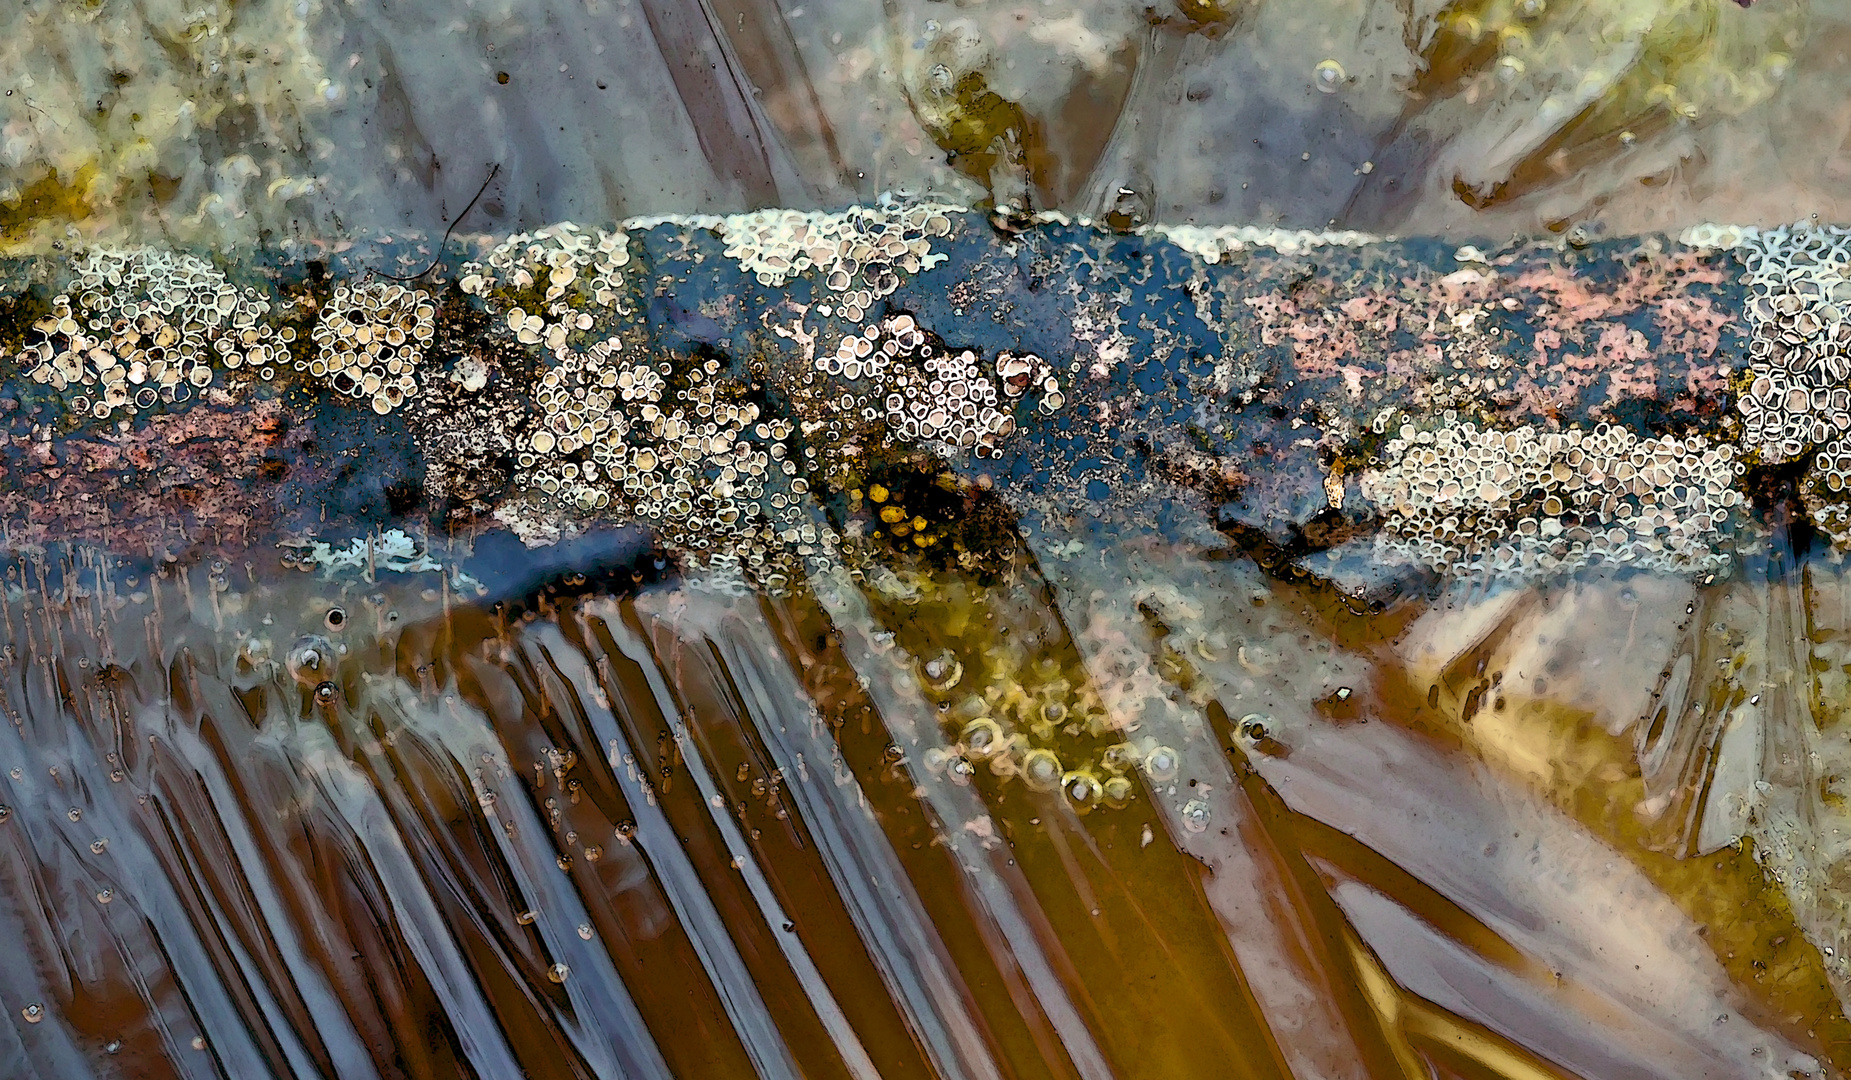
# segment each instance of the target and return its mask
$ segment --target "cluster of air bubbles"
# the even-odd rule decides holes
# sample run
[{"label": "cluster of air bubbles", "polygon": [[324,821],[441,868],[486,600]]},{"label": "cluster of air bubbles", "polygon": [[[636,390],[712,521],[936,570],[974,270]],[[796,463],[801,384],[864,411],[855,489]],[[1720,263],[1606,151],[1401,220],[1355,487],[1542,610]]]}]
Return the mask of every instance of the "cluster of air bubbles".
[{"label": "cluster of air bubbles", "polygon": [[812,518],[806,498],[810,486],[791,451],[792,425],[782,419],[761,420],[761,411],[723,371],[718,359],[672,361],[626,355],[620,339],[610,337],[583,351],[565,351],[537,380],[534,397],[539,423],[521,439],[517,454],[522,486],[538,499],[568,512],[645,522],[697,563],[723,565],[774,587],[789,578],[793,563],[832,559],[834,535]]},{"label": "cluster of air bubbles", "polygon": [[[1067,683],[1057,680],[1022,698],[1018,687],[1017,704],[1041,701],[1026,717],[996,693],[969,697],[955,703],[951,716],[965,716],[948,745],[927,748],[921,759],[927,770],[960,784],[969,783],[980,765],[999,778],[1018,780],[1033,791],[1062,794],[1068,804],[1081,812],[1101,804],[1120,807],[1133,798],[1139,774],[1149,786],[1160,787],[1174,781],[1182,768],[1179,752],[1150,738],[1115,743],[1094,754],[1075,755],[1076,746],[1059,744],[1056,729],[1076,718],[1066,702]],[[916,668],[924,688],[935,698],[950,704],[965,672],[954,654],[946,651],[922,660]],[[1017,712],[1015,724],[1007,718]]]},{"label": "cluster of air bubbles", "polygon": [[974,451],[980,455],[997,453],[997,440],[1013,432],[1015,423],[1007,411],[1007,398],[1018,397],[1032,385],[1041,390],[1041,410],[1052,413],[1064,403],[1059,383],[1046,363],[1032,355],[1001,354],[997,366],[1002,389],[983,370],[975,351],[951,351],[922,329],[911,315],[897,314],[841,340],[835,350],[821,354],[814,363],[819,372],[849,384],[839,403],[848,412],[859,410],[863,421],[884,420],[889,431],[900,440]]},{"label": "cluster of air bubbles", "polygon": [[1406,424],[1382,449],[1383,466],[1364,474],[1362,491],[1383,513],[1386,526],[1376,539],[1385,560],[1414,562],[1444,574],[1524,575],[1568,571],[1595,564],[1634,565],[1678,574],[1718,569],[1728,561],[1713,539],[1729,528],[1742,495],[1732,487],[1743,469],[1731,446],[1696,437],[1641,438],[1617,426],[1541,433],[1527,426],[1508,431],[1485,429],[1467,421],[1425,432]]},{"label": "cluster of air bubbles", "polygon": [[1347,73],[1340,62],[1334,59],[1325,59],[1317,64],[1314,69],[1314,83],[1320,92],[1330,94],[1338,92],[1349,80]]},{"label": "cluster of air bubbles", "polygon": [[375,282],[354,287],[338,286],[311,334],[318,350],[312,359],[296,364],[315,378],[326,380],[336,391],[358,399],[369,400],[374,411],[384,416],[416,392],[416,370],[434,335],[436,310],[429,293],[394,283]]},{"label": "cluster of air bubbles", "polygon": [[233,285],[212,265],[195,257],[145,248],[87,250],[74,261],[69,291],[54,297],[51,312],[34,323],[16,363],[34,380],[71,394],[74,412],[106,420],[118,409],[131,412],[184,401],[213,383],[218,365],[231,370],[246,365],[268,379],[273,363],[287,359],[293,329],[275,329],[264,321],[271,304],[255,291]]},{"label": "cluster of air bubbles", "polygon": [[900,275],[925,271],[948,257],[932,251],[932,240],[951,234],[953,208],[929,204],[901,207],[855,207],[839,212],[768,210],[724,217],[722,227],[726,253],[765,287],[781,287],[787,280],[816,270],[824,285],[836,298],[834,306],[848,321],[859,321],[877,299],[893,294],[900,284]]}]

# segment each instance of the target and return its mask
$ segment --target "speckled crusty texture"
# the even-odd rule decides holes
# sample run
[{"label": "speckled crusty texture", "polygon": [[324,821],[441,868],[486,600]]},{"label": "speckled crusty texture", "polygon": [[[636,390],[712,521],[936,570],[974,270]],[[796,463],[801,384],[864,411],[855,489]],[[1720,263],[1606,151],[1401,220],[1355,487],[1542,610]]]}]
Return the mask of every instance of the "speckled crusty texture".
[{"label": "speckled crusty texture", "polygon": [[[1732,534],[1751,522],[1742,477],[1775,459],[1731,399],[1738,384],[1751,383],[1749,337],[1760,318],[1742,279],[1763,248],[1795,241],[1739,229],[1696,247],[1649,236],[1579,247],[1557,242],[1465,247],[1247,229],[1231,239],[1164,227],[1120,233],[1049,215],[1023,231],[997,229],[980,213],[896,201],[842,212],[635,220],[612,229],[562,225],[492,243],[413,281],[382,280],[377,267],[430,264],[431,244],[310,261],[237,265],[143,249],[89,251],[12,267],[3,321],[13,529],[125,547],[274,543],[389,528],[508,529],[535,545],[604,524],[642,523],[683,559],[767,583],[866,556],[877,534],[914,552],[982,562],[974,532],[913,525],[865,496],[876,478],[901,469],[968,500],[993,491],[1016,512],[1085,504],[1161,532],[1165,499],[1202,501],[1230,534],[1299,553],[1375,532],[1380,556],[1438,572],[1544,573],[1602,562],[1694,573],[1727,565]],[[127,511],[107,493],[144,482],[106,448],[142,444],[179,423],[236,425],[260,414],[272,435],[239,439],[248,468],[216,465]],[[230,453],[188,436],[151,467],[186,472],[192,456]],[[1823,515],[1837,491],[1824,480],[1808,489]]]}]

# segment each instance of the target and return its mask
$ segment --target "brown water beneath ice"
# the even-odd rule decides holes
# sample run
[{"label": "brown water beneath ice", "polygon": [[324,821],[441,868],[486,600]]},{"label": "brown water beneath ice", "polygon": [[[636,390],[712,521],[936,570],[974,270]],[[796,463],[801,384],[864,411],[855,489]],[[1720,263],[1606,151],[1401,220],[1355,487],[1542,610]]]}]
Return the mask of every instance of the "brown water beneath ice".
[{"label": "brown water beneath ice", "polygon": [[[940,572],[823,580],[780,599],[672,584],[484,609],[438,580],[349,582],[208,566],[138,576],[95,556],[61,568],[27,559],[7,570],[0,739],[0,918],[18,951],[0,973],[0,1076],[631,1077],[1716,1076],[1838,1075],[1847,1063],[1834,899],[1782,891],[1743,834],[1810,845],[1802,857],[1831,863],[1841,847],[1837,707],[1781,714],[1773,697],[1825,704],[1837,667],[1785,668],[1781,619],[1802,616],[1820,650],[1843,641],[1846,581],[1828,564],[1776,584],[1590,578],[1529,590],[1466,589],[1358,615],[1317,584],[1283,584],[1224,551],[1126,544],[1079,550],[1046,524],[1025,532],[1040,557],[987,582]],[[1686,673],[1687,696],[1738,701],[1719,731],[1671,734],[1652,714],[1685,654],[1721,674]],[[1050,791],[1023,773],[1025,743],[1055,750],[1069,776]],[[973,710],[996,718],[1008,743],[980,748],[959,739]],[[1075,801],[1074,775],[1131,780],[1114,798]],[[1791,827],[1750,824],[1747,805],[1764,817],[1791,810]]]}]

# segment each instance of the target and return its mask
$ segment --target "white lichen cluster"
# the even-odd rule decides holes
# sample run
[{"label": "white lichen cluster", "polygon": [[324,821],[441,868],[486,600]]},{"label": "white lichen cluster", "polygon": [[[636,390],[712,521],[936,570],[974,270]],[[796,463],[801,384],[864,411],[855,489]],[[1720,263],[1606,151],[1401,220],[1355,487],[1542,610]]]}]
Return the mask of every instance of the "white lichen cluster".
[{"label": "white lichen cluster", "polygon": [[1687,228],[1677,237],[1680,243],[1689,247],[1723,250],[1733,249],[1759,236],[1760,230],[1754,227],[1705,222]]},{"label": "white lichen cluster", "polygon": [[[693,561],[768,585],[831,562],[837,538],[806,497],[819,460],[814,444],[799,452],[790,421],[761,421],[759,408],[714,360],[692,360],[631,351],[604,320],[601,309],[621,311],[622,268],[629,262],[628,236],[659,224],[636,218],[614,233],[561,225],[511,238],[462,270],[461,289],[482,299],[516,344],[547,354],[534,394],[537,424],[516,434],[516,495],[496,515],[532,542],[544,542],[571,528],[570,519],[596,517],[645,523]],[[988,453],[1013,427],[1006,400],[1038,388],[1041,408],[1051,412],[1063,403],[1058,380],[1039,357],[1006,356],[1003,385],[986,375],[977,353],[949,353],[902,315],[849,340],[816,367],[840,375],[824,427],[845,416],[887,424],[894,438],[937,448]],[[944,260],[930,242],[953,231],[946,207],[916,205],[853,208],[840,214],[783,212],[672,220],[679,229],[714,229],[744,269],[773,284],[812,272],[832,294],[822,310],[854,321],[909,274]],[[452,380],[467,393],[470,376],[453,374]]]},{"label": "white lichen cluster", "polygon": [[1382,238],[1369,234],[1350,230],[1328,231],[1295,230],[1256,226],[1206,226],[1153,224],[1142,229],[1143,234],[1160,237],[1212,265],[1229,255],[1252,248],[1268,249],[1283,254],[1298,254],[1324,247],[1355,247],[1377,242]]},{"label": "white lichen cluster", "polygon": [[1813,467],[1804,487],[1813,520],[1842,542],[1851,536],[1851,518],[1843,505],[1851,480],[1851,319],[1851,229],[1805,224],[1745,232],[1734,248],[1748,268],[1749,299],[1745,311],[1752,330],[1747,387],[1735,403],[1743,422],[1743,445],[1770,462],[1792,461],[1810,453]]},{"label": "white lichen cluster", "polygon": [[1364,474],[1360,490],[1385,518],[1376,542],[1384,559],[1413,562],[1443,574],[1484,573],[1520,575],[1569,571],[1596,564],[1635,566],[1673,573],[1699,572],[1724,567],[1729,557],[1716,541],[1729,527],[1742,497],[1733,485],[1743,470],[1732,446],[1698,438],[1642,438],[1616,426],[1541,432],[1527,426],[1503,432],[1463,422],[1428,431],[1406,425],[1382,449],[1383,465]]},{"label": "white lichen cluster", "polygon": [[131,412],[184,400],[213,383],[216,369],[249,366],[267,378],[274,362],[287,358],[294,331],[269,325],[270,302],[251,289],[234,286],[212,265],[194,257],[146,248],[87,250],[74,260],[67,292],[55,296],[50,314],[36,321],[16,362],[33,380],[70,394],[70,405],[77,414],[107,420],[118,408]]},{"label": "white lichen cluster", "polygon": [[842,318],[857,322],[876,300],[896,291],[903,275],[928,270],[948,257],[932,251],[932,239],[951,235],[952,215],[962,209],[930,203],[902,207],[860,206],[839,212],[772,210],[724,217],[720,226],[728,255],[763,286],[780,287],[789,279],[817,271],[825,288],[836,295],[835,306]]},{"label": "white lichen cluster", "polygon": [[1004,392],[984,373],[975,351],[949,352],[923,331],[912,316],[900,313],[841,340],[836,350],[816,358],[815,369],[846,384],[837,403],[844,412],[858,412],[865,421],[884,419],[890,433],[900,440],[975,451],[980,457],[997,452],[997,441],[1013,432],[1016,423],[1003,407],[1005,397],[1020,396],[1034,376],[1039,378],[1042,410],[1053,413],[1063,402],[1059,382],[1040,358],[1003,353],[998,366],[1009,370]]},{"label": "white lichen cluster", "polygon": [[484,261],[464,263],[458,285],[464,293],[484,298],[501,310],[522,345],[543,345],[560,354],[572,332],[590,329],[594,321],[588,309],[616,309],[623,287],[622,269],[630,263],[629,236],[623,228],[585,230],[567,221],[530,233],[518,233],[490,250]]},{"label": "white lichen cluster", "polygon": [[1736,403],[1743,420],[1745,444],[1772,461],[1793,460],[1811,447],[1834,445],[1851,426],[1851,388],[1847,388],[1847,376],[1851,376],[1851,323],[1822,318],[1815,297],[1801,292],[1786,292],[1771,298],[1758,298],[1750,305],[1756,325],[1750,348],[1752,382]]},{"label": "white lichen cluster", "polygon": [[1053,414],[1065,404],[1065,398],[1051,365],[1033,353],[1019,354],[1004,350],[997,357],[995,368],[1006,398],[1019,398],[1032,388],[1038,388],[1042,395],[1038,407],[1045,413]]},{"label": "white lichen cluster", "polygon": [[534,393],[541,420],[517,451],[518,483],[536,501],[579,515],[596,514],[646,523],[698,563],[739,563],[761,582],[786,570],[779,554],[805,559],[833,550],[834,537],[811,521],[802,497],[810,488],[790,450],[791,424],[782,420],[762,421],[759,405],[743,399],[737,387],[721,379],[719,360],[684,364],[680,373],[670,362],[626,354],[621,340],[611,337],[583,351],[568,351],[541,376]]},{"label": "white lichen cluster", "polygon": [[353,287],[337,286],[311,334],[317,348],[314,358],[296,362],[299,369],[328,384],[339,393],[369,402],[374,411],[385,416],[417,392],[416,374],[424,351],[434,336],[436,308],[429,293],[395,283],[374,282]]}]

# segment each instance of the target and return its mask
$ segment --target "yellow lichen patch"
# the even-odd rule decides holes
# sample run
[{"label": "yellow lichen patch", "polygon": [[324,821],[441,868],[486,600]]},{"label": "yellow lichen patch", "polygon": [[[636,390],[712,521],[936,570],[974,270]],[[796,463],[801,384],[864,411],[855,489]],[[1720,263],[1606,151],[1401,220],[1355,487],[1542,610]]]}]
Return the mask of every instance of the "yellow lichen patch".
[{"label": "yellow lichen patch", "polygon": [[[863,463],[864,472],[849,477],[842,557],[852,566],[869,573],[884,574],[887,568],[953,570],[970,575],[980,584],[991,584],[1012,575],[1019,553],[1013,514],[993,486],[961,479],[951,471],[943,471],[929,455],[917,453],[897,458],[882,454],[877,461]],[[866,492],[858,485],[866,478]]]}]

